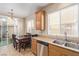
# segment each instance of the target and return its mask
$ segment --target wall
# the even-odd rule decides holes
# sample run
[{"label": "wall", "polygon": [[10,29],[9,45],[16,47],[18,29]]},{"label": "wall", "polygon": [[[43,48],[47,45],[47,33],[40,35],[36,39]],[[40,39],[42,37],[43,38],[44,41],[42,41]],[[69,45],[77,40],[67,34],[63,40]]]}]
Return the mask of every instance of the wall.
[{"label": "wall", "polygon": [[18,19],[18,29],[19,33],[18,31],[19,35],[24,35],[25,33],[24,28],[25,30],[24,23],[24,19]]},{"label": "wall", "polygon": [[[34,14],[32,15],[30,15],[30,16],[26,18],[25,23],[26,26],[25,29],[26,34],[28,30],[27,29],[27,22],[31,20],[33,20],[34,22],[34,28],[31,29],[34,29],[30,32],[34,33],[33,32],[35,33],[37,31],[33,31],[35,30],[35,16]],[[31,26],[32,26],[32,25],[31,24]]]}]

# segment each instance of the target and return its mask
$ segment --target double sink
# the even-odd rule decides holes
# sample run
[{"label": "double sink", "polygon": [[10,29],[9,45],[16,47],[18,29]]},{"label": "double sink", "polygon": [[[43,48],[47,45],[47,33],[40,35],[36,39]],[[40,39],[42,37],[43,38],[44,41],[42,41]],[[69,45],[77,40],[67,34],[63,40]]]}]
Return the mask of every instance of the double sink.
[{"label": "double sink", "polygon": [[55,43],[59,45],[63,45],[63,46],[72,48],[77,49],[79,50],[79,44],[77,43],[72,42],[67,40],[68,41],[60,39],[57,39],[52,42]]}]

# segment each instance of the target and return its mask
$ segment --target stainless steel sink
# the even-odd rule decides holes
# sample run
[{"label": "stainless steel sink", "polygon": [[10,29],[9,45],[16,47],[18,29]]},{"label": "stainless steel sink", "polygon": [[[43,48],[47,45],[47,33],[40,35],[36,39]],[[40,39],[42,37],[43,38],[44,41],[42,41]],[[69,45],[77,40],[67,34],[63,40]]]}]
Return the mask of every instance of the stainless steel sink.
[{"label": "stainless steel sink", "polygon": [[77,49],[79,49],[79,44],[68,41],[66,41],[61,39],[57,39],[52,42],[54,43],[65,46],[66,47]]},{"label": "stainless steel sink", "polygon": [[79,44],[74,43],[70,42],[66,42],[64,46],[72,48],[79,49]]},{"label": "stainless steel sink", "polygon": [[60,39],[57,39],[52,42],[60,45],[64,45],[65,43],[65,41]]}]

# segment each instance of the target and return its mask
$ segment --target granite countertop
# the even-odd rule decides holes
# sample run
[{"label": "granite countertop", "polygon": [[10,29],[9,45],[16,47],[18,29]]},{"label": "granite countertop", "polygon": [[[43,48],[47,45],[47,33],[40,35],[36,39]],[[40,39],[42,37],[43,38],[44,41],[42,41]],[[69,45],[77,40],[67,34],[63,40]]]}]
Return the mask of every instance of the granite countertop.
[{"label": "granite countertop", "polygon": [[33,37],[33,39],[34,39],[45,42],[58,46],[64,48],[69,49],[76,52],[79,52],[79,49],[71,48],[72,47],[67,47],[63,45],[60,45],[52,42],[56,39],[54,39],[45,37],[38,36],[40,37]]}]

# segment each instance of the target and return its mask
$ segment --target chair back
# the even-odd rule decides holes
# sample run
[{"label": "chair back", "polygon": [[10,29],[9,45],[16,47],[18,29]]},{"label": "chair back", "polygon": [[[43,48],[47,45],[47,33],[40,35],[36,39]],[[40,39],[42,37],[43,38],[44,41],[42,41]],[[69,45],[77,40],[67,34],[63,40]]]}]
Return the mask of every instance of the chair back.
[{"label": "chair back", "polygon": [[13,41],[16,41],[16,35],[14,34],[12,34],[12,37]]}]

